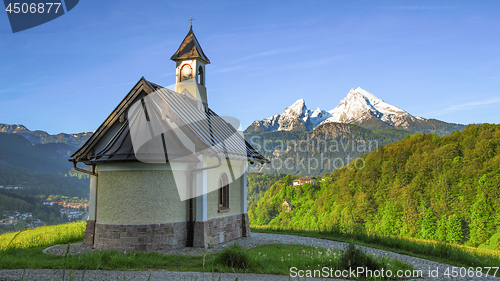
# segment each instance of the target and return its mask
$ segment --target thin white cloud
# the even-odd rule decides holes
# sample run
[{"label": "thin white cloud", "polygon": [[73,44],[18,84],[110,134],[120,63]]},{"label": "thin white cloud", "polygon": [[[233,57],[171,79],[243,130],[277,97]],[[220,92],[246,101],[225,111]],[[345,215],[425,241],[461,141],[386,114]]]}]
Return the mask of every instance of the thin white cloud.
[{"label": "thin white cloud", "polygon": [[430,115],[437,116],[456,111],[475,108],[481,106],[488,105],[500,102],[500,98],[493,98],[495,99],[491,99],[482,101],[478,101],[460,104],[450,106],[447,108],[440,110],[429,112],[422,114],[422,116]]},{"label": "thin white cloud", "polygon": [[222,73],[234,71],[236,71],[244,68],[244,67],[240,65],[240,66],[231,67],[221,68],[217,69],[213,71],[211,71],[211,74]]},{"label": "thin white cloud", "polygon": [[101,89],[103,89],[113,87],[119,86],[132,85],[138,82],[129,82],[125,83],[120,83],[108,85],[101,86],[88,89],[90,91]]},{"label": "thin white cloud", "polygon": [[257,71],[252,71],[254,72],[250,74],[246,77],[253,77],[258,76],[265,75],[269,73],[273,73],[277,71],[283,70],[298,69],[307,69],[313,67],[324,65],[336,60],[344,58],[349,56],[347,53],[346,55],[342,55],[325,58],[320,59],[311,61],[308,61],[296,63],[284,63],[277,67],[272,69],[266,68],[262,68],[261,70]]},{"label": "thin white cloud", "polygon": [[458,9],[463,8],[465,7],[455,6],[420,6],[416,5],[414,6],[398,6],[388,7],[388,9],[401,10],[443,10]]},{"label": "thin white cloud", "polygon": [[305,50],[307,48],[303,47],[290,47],[292,48],[287,48],[279,49],[263,52],[258,53],[247,56],[234,60],[233,63],[256,58],[270,56],[283,54],[287,54]]},{"label": "thin white cloud", "polygon": [[[336,60],[342,59],[347,57],[354,56],[362,54],[368,54],[374,52],[378,52],[388,50],[401,48],[413,45],[420,44],[421,42],[413,42],[409,43],[396,45],[392,45],[389,47],[369,49],[364,50],[350,53],[347,53],[335,56],[328,57],[310,61],[306,61],[295,63],[284,63],[280,64],[280,66],[273,69],[266,68],[253,74],[249,75],[249,77],[262,75],[279,70],[287,70],[294,69],[298,68],[303,69],[324,65]],[[275,52],[271,51],[269,52],[264,52],[266,53]]]},{"label": "thin white cloud", "polygon": [[154,78],[157,78],[171,76],[175,76],[176,73],[174,72],[168,72],[170,73],[166,73],[159,76],[155,76]]},{"label": "thin white cloud", "polygon": [[19,84],[18,85],[3,89],[0,89],[0,94],[7,93],[16,93],[24,91],[28,89],[28,90],[32,88],[31,86],[35,85],[36,86],[38,82],[34,81],[30,82],[27,82]]}]

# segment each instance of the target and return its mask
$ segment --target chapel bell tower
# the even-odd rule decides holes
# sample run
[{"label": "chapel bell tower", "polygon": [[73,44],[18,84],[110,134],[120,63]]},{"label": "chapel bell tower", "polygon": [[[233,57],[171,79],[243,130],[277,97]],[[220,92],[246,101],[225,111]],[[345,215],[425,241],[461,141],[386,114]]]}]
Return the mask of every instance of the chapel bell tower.
[{"label": "chapel bell tower", "polygon": [[185,89],[191,94],[192,98],[202,103],[204,107],[207,107],[208,102],[207,98],[206,83],[206,75],[205,66],[210,63],[210,61],[203,51],[196,37],[195,36],[191,25],[190,29],[180,46],[171,59],[176,62],[176,77],[175,92],[182,93]]}]

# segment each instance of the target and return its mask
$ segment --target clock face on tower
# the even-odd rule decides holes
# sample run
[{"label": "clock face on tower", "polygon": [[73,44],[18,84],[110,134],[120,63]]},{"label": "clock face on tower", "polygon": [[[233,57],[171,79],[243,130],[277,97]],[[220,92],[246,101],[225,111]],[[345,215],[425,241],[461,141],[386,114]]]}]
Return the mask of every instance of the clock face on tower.
[{"label": "clock face on tower", "polygon": [[192,70],[190,66],[186,64],[187,65],[182,66],[180,76],[181,74],[181,79],[180,77],[181,82],[187,80],[191,79],[192,77]]}]

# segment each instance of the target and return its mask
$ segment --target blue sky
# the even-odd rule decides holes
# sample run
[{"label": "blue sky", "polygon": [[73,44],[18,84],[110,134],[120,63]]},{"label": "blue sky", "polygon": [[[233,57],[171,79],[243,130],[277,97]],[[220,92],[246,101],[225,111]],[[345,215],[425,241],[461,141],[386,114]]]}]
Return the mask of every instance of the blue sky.
[{"label": "blue sky", "polygon": [[209,106],[219,114],[238,117],[245,128],[253,121],[279,113],[298,99],[304,98],[309,108],[333,109],[351,88],[361,87],[387,102],[418,116],[463,124],[478,123],[500,123],[500,1],[193,1],[82,1],[75,8],[63,16],[40,26],[13,35],[5,12],[0,12],[0,123],[24,124],[31,130],[44,130],[54,134],[62,132],[71,133],[95,130],[141,77],[164,86],[175,83],[175,63],[169,60],[189,30],[188,18],[192,15],[196,19],[193,24],[194,31],[211,63],[207,68],[207,86]]}]

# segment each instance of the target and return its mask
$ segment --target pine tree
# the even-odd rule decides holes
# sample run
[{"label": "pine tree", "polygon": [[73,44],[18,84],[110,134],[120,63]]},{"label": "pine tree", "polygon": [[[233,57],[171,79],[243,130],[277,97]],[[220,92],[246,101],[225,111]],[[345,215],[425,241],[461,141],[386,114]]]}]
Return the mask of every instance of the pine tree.
[{"label": "pine tree", "polygon": [[473,246],[477,246],[485,242],[493,235],[495,231],[495,227],[493,214],[493,210],[490,203],[488,196],[484,192],[478,195],[476,200],[471,209],[470,221],[470,237],[469,244]]},{"label": "pine tree", "polygon": [[496,228],[496,233],[500,233],[500,212],[497,212],[495,220]]},{"label": "pine tree", "polygon": [[445,242],[446,240],[446,221],[447,223],[446,215],[442,214],[441,219],[438,220],[437,225],[435,236],[435,240],[442,242]]},{"label": "pine tree", "polygon": [[437,228],[436,223],[437,219],[433,212],[431,208],[427,208],[425,211],[423,221],[422,219],[421,228],[419,234],[420,238],[427,239],[434,239],[435,237],[436,232]]},{"label": "pine tree", "polygon": [[383,210],[380,225],[380,232],[385,235],[399,235],[401,227],[402,227],[401,216],[400,212],[398,210],[397,203],[392,201],[387,201],[385,206]]},{"label": "pine tree", "polygon": [[458,216],[457,214],[454,214],[449,217],[448,218],[446,226],[446,241],[449,243],[453,243],[455,244],[461,241],[463,237],[463,233],[461,227],[461,220]]}]

